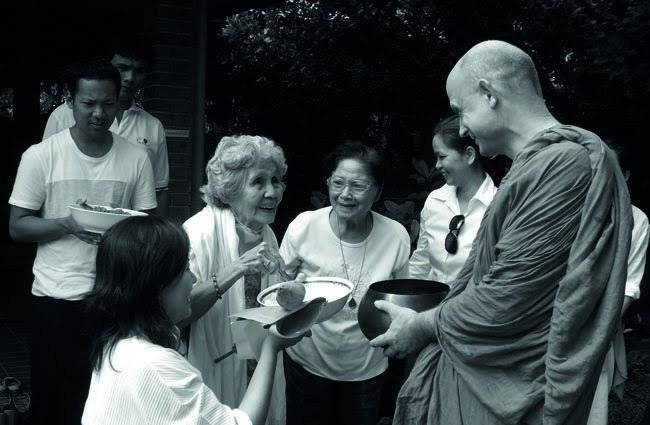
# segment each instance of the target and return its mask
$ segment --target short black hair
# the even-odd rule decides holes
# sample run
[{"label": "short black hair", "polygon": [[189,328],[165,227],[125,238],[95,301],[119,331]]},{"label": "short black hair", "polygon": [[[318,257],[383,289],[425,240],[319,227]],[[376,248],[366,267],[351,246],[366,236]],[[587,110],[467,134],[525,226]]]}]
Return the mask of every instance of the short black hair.
[{"label": "short black hair", "polygon": [[475,142],[468,136],[461,137],[459,133],[460,125],[460,120],[458,115],[452,115],[440,121],[434,128],[434,136],[440,136],[446,146],[455,150],[461,153],[464,152],[467,147],[473,147],[478,154],[479,149]]},{"label": "short black hair", "polygon": [[78,83],[80,79],[93,80],[106,80],[114,83],[116,96],[119,96],[121,81],[119,72],[111,64],[101,60],[95,59],[86,61],[78,62],[69,67],[67,71],[67,79],[66,84],[73,100],[78,89]]},{"label": "short black hair", "polygon": [[338,166],[340,162],[346,159],[355,159],[366,165],[371,176],[377,186],[381,187],[384,183],[385,171],[385,164],[382,156],[376,148],[357,140],[347,140],[338,145],[325,159],[324,164],[324,169],[325,175],[329,177]]},{"label": "short black hair", "polygon": [[122,36],[116,37],[112,42],[111,46],[112,54],[116,54],[131,59],[145,62],[147,64],[151,64],[153,57],[153,48],[148,36],[141,34],[135,34],[128,37]]}]

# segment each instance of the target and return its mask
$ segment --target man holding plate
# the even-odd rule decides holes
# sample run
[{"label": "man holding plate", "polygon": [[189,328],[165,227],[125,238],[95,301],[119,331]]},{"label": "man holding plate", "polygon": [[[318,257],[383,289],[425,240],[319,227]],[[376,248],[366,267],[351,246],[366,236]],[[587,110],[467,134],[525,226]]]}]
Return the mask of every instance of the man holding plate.
[{"label": "man holding plate", "polygon": [[69,85],[72,97],[72,108],[76,124],[67,130],[58,133],[27,149],[22,157],[9,203],[11,207],[9,225],[10,236],[17,242],[36,242],[38,247],[33,269],[35,278],[32,287],[32,404],[36,423],[61,424],[79,423],[90,381],[89,342],[82,299],[94,286],[96,245],[101,235],[84,230],[72,217],[68,207],[81,198],[92,204],[150,211],[157,207],[152,167],[144,148],[132,144],[108,130],[117,112],[120,75],[110,64],[78,64],[73,70]]}]

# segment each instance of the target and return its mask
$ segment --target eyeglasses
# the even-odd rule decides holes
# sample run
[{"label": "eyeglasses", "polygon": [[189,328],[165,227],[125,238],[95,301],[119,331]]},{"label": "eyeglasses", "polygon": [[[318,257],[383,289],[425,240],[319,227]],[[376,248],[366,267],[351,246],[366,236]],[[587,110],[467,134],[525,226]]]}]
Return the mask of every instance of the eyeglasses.
[{"label": "eyeglasses", "polygon": [[448,253],[453,254],[457,253],[458,247],[458,241],[457,237],[460,230],[464,224],[465,220],[465,215],[456,215],[450,220],[449,227],[449,232],[445,239],[445,248]]},{"label": "eyeglasses", "polygon": [[337,192],[342,192],[345,188],[347,186],[350,192],[355,195],[360,196],[364,194],[372,188],[372,184],[358,180],[354,180],[348,181],[342,178],[338,177],[329,177],[327,180],[327,184],[330,189]]}]

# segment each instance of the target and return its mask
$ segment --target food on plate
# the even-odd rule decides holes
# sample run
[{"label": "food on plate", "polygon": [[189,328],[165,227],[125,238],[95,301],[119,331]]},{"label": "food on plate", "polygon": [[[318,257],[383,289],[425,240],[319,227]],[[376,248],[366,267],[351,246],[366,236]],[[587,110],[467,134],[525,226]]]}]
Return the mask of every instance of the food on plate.
[{"label": "food on plate", "polygon": [[294,281],[284,282],[277,290],[276,300],[279,305],[285,309],[290,310],[297,308],[301,305],[305,297],[306,291],[305,287],[302,283],[298,283]]},{"label": "food on plate", "polygon": [[86,199],[77,199],[77,203],[81,208],[92,211],[124,215],[132,215],[120,208],[113,208],[101,206],[94,206],[87,204]]}]

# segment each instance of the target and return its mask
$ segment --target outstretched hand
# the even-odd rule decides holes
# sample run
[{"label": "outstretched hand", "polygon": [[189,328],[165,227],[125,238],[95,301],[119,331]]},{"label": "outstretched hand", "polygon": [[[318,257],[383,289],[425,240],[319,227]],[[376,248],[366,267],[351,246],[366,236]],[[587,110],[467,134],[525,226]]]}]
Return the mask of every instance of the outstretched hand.
[{"label": "outstretched hand", "polygon": [[383,334],[370,341],[370,346],[383,348],[386,355],[392,357],[403,358],[412,353],[420,349],[430,341],[430,339],[416,321],[417,312],[409,308],[401,307],[386,301],[380,300],[374,303],[376,308],[387,313],[391,319],[391,323],[389,329]]},{"label": "outstretched hand", "polygon": [[275,324],[269,328],[269,331],[267,337],[276,352],[280,351],[284,349],[292,346],[298,343],[304,337],[311,337],[312,333],[309,329],[304,333],[298,336],[294,337],[288,337],[283,335],[279,333]]}]

